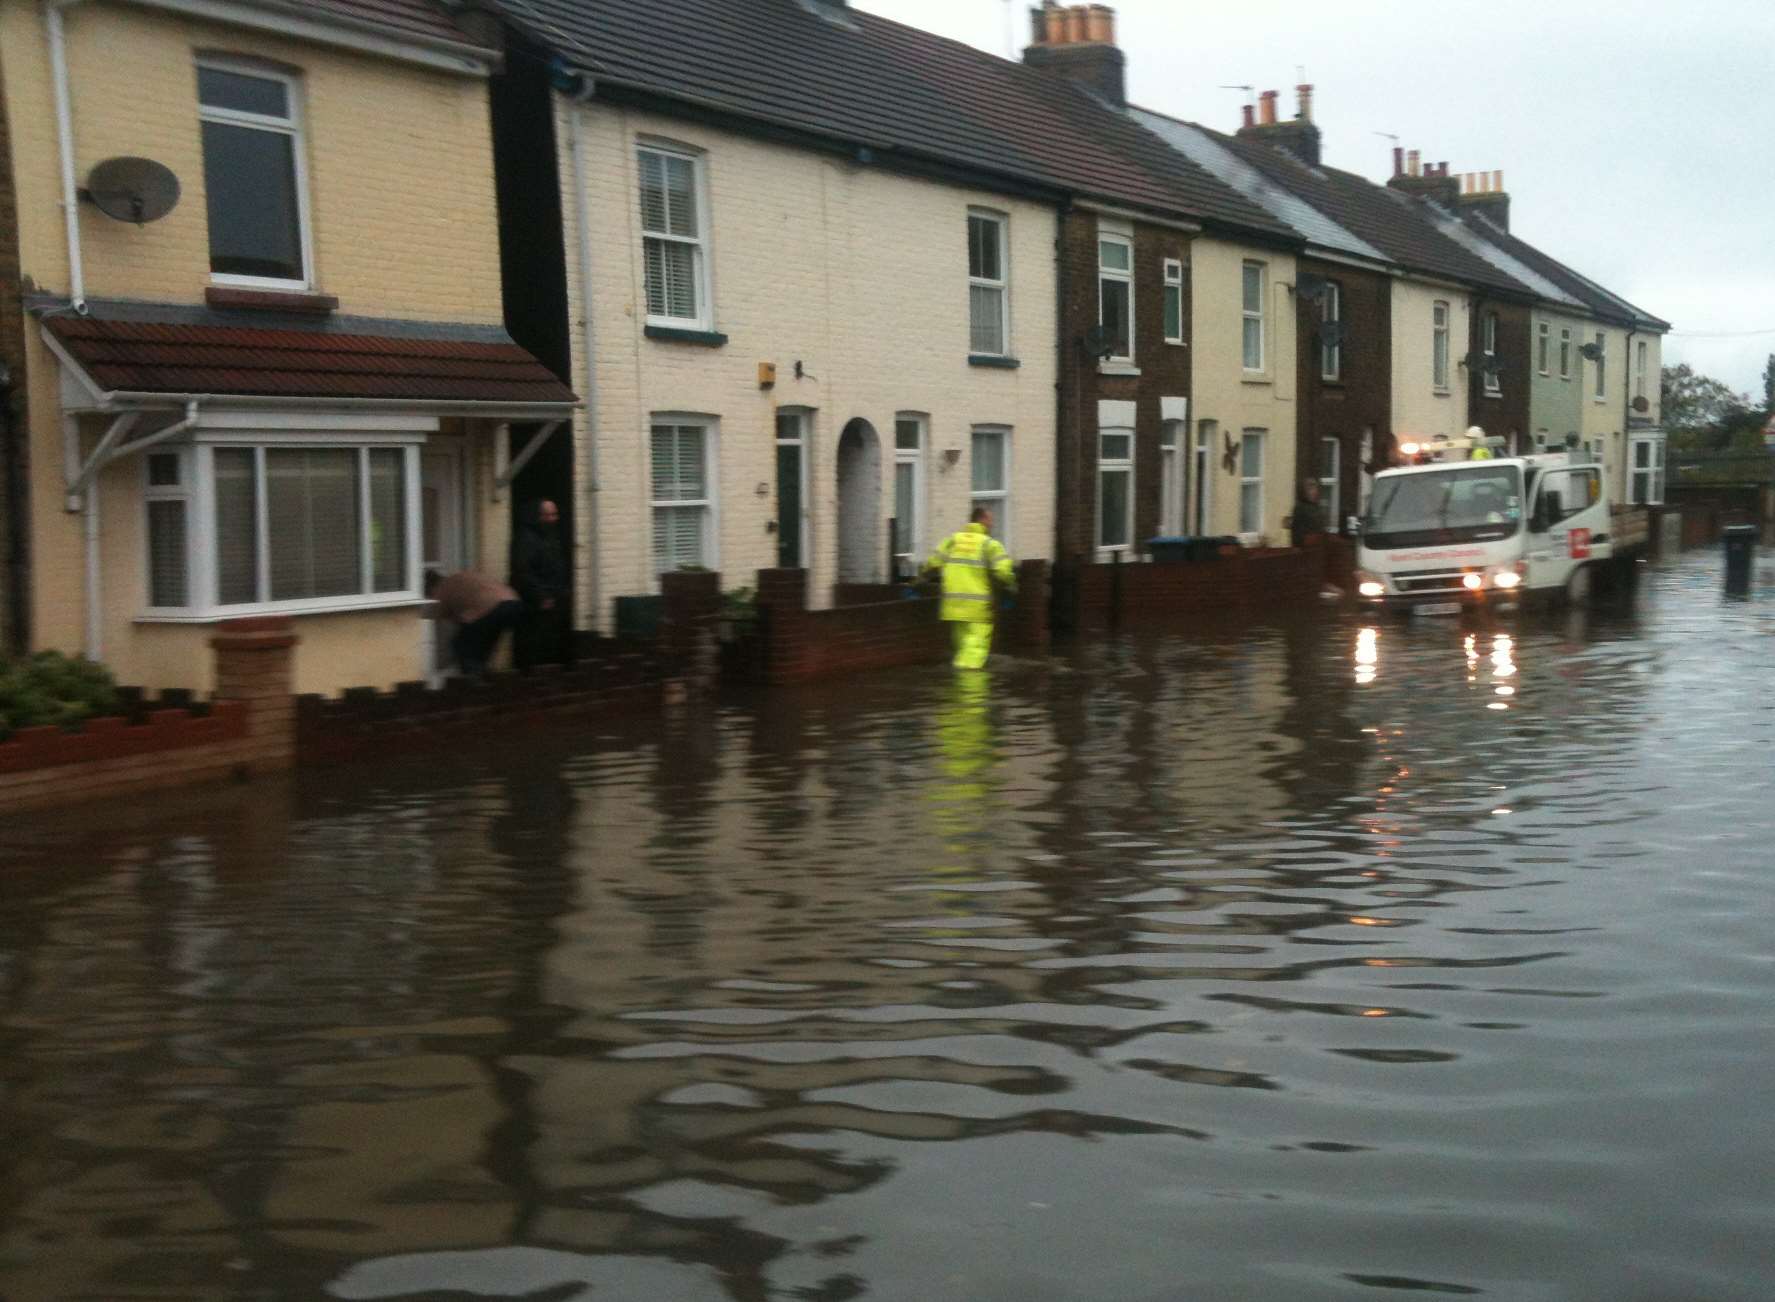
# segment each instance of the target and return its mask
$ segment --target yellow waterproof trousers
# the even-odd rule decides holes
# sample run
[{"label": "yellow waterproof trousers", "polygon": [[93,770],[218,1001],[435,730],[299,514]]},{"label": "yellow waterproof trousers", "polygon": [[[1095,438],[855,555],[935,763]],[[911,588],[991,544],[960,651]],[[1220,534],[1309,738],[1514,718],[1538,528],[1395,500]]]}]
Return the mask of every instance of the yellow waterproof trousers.
[{"label": "yellow waterproof trousers", "polygon": [[955,667],[967,669],[984,669],[990,654],[994,625],[989,621],[952,621],[951,626],[955,651],[953,663]]}]

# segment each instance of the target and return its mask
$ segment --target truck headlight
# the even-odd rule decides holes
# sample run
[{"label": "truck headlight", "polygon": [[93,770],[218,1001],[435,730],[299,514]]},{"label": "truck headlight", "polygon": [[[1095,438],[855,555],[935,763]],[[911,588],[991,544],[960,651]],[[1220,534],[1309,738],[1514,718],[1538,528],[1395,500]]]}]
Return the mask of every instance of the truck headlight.
[{"label": "truck headlight", "polygon": [[1360,596],[1367,598],[1377,598],[1385,595],[1386,589],[1384,584],[1375,575],[1365,572],[1358,571],[1355,576],[1357,591]]},{"label": "truck headlight", "polygon": [[1507,590],[1512,589],[1520,585],[1522,581],[1522,575],[1514,569],[1505,569],[1497,573],[1494,578],[1494,585],[1500,589]]},{"label": "truck headlight", "polygon": [[1462,583],[1465,588],[1471,591],[1477,591],[1483,588],[1485,584],[1485,578],[1483,574],[1475,572],[1468,572],[1462,576]]}]

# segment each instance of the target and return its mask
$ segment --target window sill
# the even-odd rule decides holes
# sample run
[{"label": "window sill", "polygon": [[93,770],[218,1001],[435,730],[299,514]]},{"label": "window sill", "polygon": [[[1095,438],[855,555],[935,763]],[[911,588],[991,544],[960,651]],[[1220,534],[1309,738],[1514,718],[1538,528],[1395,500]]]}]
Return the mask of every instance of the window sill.
[{"label": "window sill", "polygon": [[649,324],[645,326],[644,333],[647,338],[662,342],[680,343],[708,347],[722,347],[729,341],[726,334],[713,331],[662,326]]},{"label": "window sill", "polygon": [[240,309],[318,315],[329,315],[338,309],[338,297],[305,290],[282,290],[230,285],[211,285],[205,288],[205,301],[209,307],[224,309]]},{"label": "window sill", "polygon": [[263,616],[298,616],[385,612],[422,609],[433,604],[422,597],[407,593],[381,594],[374,598],[340,599],[276,603],[260,603],[189,611],[151,610],[135,616],[136,624],[173,624],[196,625],[214,624],[236,619]]},{"label": "window sill", "polygon": [[1502,398],[1503,394],[1502,390],[1483,390],[1481,398],[1491,400],[1498,400]]},{"label": "window sill", "polygon": [[1452,389],[1445,387],[1432,387],[1432,395],[1436,397],[1452,397]]},{"label": "window sill", "polygon": [[1098,372],[1101,376],[1123,377],[1139,377],[1142,373],[1140,368],[1128,362],[1100,362]]},{"label": "window sill", "polygon": [[1262,373],[1244,373],[1241,378],[1241,384],[1255,386],[1269,386],[1273,385],[1273,379],[1270,375]]},{"label": "window sill", "polygon": [[1021,363],[1019,359],[1009,356],[982,354],[969,354],[968,359],[969,366],[998,369],[1016,369],[1020,367]]}]

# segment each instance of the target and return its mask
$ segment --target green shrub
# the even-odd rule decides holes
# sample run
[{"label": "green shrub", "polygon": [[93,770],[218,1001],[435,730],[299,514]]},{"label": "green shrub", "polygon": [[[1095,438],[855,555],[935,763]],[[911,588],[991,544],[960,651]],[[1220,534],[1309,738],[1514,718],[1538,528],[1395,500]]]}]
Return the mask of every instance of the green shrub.
[{"label": "green shrub", "polygon": [[88,718],[116,712],[118,701],[114,679],[104,665],[46,650],[21,659],[0,659],[0,739],[21,728],[43,725],[70,726]]}]

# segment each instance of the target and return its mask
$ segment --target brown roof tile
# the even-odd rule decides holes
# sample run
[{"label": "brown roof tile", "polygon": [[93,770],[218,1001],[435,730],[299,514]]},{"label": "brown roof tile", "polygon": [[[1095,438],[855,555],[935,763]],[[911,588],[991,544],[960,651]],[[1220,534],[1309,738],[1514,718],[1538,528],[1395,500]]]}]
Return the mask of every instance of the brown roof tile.
[{"label": "brown roof tile", "polygon": [[573,393],[528,352],[512,342],[341,333],[329,331],[54,316],[44,326],[104,391],[343,399],[403,399],[418,402],[495,402],[561,404],[575,401]]},{"label": "brown roof tile", "polygon": [[484,42],[477,40],[453,21],[442,5],[432,0],[304,0],[299,4],[286,3],[278,7],[308,10],[317,20],[333,17],[355,24],[382,27],[403,35],[473,47],[484,47]]}]

